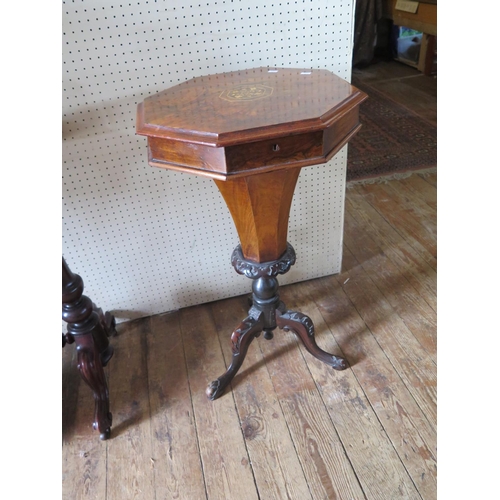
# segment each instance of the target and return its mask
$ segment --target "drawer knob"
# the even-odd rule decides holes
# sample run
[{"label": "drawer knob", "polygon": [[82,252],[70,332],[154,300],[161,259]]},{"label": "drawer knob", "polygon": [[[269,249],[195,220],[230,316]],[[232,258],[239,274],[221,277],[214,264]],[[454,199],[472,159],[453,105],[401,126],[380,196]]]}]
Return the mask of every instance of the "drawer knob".
[{"label": "drawer knob", "polygon": [[274,144],[272,147],[273,151],[279,151],[280,149],[279,145],[278,144]]}]

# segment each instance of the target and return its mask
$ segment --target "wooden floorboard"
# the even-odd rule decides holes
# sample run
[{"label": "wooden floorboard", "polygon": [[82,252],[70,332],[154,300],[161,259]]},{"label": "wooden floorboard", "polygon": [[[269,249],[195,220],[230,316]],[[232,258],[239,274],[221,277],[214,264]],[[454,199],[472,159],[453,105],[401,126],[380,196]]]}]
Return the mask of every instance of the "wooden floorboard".
[{"label": "wooden floorboard", "polygon": [[147,368],[151,414],[152,452],[152,464],[154,472],[156,498],[206,498],[206,493],[193,408],[180,326],[180,314],[176,312],[151,317],[151,327],[147,333]]},{"label": "wooden floorboard", "polygon": [[372,331],[381,347],[430,421],[436,422],[436,366],[432,359],[417,340],[401,318],[384,297],[373,281],[358,267],[351,267],[350,271],[341,275],[338,279],[343,280],[344,290],[367,326]]},{"label": "wooden floorboard", "polygon": [[422,174],[418,174],[421,178],[431,185],[437,188],[437,173],[431,173],[427,175]]},{"label": "wooden floorboard", "polygon": [[415,215],[412,209],[408,209],[397,200],[388,195],[384,186],[367,185],[354,188],[359,191],[360,195],[386,220],[390,223],[393,228],[407,241],[432,269],[437,270],[437,244],[435,235],[429,232]]},{"label": "wooden floorboard", "polygon": [[384,254],[388,256],[392,263],[403,271],[407,279],[434,311],[437,311],[437,273],[403,236],[388,222],[361,196],[357,196],[350,190],[346,199],[346,210],[360,226],[362,231],[372,238],[383,250]]},{"label": "wooden floorboard", "polygon": [[431,498],[436,489],[436,435],[435,426],[431,425],[399,375],[397,371],[377,341],[376,336],[370,331],[343,289],[342,275],[339,279],[329,277],[304,284],[303,294],[308,293],[318,308],[326,324],[342,348],[343,354],[349,361],[355,376],[400,458],[420,492],[426,491],[426,498]]},{"label": "wooden floorboard", "polygon": [[435,186],[433,186],[427,182],[419,175],[413,175],[405,179],[402,179],[399,185],[404,187],[410,190],[423,201],[429,206],[437,212],[437,191]]},{"label": "wooden floorboard", "polygon": [[115,352],[109,364],[109,385],[110,401],[113,401],[112,411],[113,419],[113,439],[108,440],[105,444],[107,448],[106,487],[106,500],[155,498],[155,483],[152,452],[151,411],[149,399],[149,391],[147,357],[147,336],[150,330],[151,318],[133,321],[119,332],[118,338],[113,340]]},{"label": "wooden floorboard", "polygon": [[[398,457],[385,431],[368,401],[351,368],[345,371],[337,372],[327,365],[320,362],[305,351],[302,345],[297,344],[298,350],[302,351],[303,358],[322,397],[333,424],[338,433],[366,497],[370,498],[420,498],[412,481]],[[317,341],[321,348],[336,355],[342,354],[342,346],[339,346],[313,301],[308,301],[300,291],[304,285],[300,284],[294,287],[287,287],[282,294],[289,308],[299,310],[310,317],[315,325]]]},{"label": "wooden floorboard", "polygon": [[344,269],[348,269],[348,259],[352,256],[353,266],[360,265],[374,283],[391,306],[398,314],[423,347],[431,356],[435,360],[437,353],[437,341],[435,333],[437,322],[436,312],[420,295],[418,291],[407,278],[407,268],[394,264],[382,247],[378,246],[374,240],[364,231],[350,213],[346,213],[345,217],[344,234],[345,251],[344,256]]},{"label": "wooden floorboard", "polygon": [[[351,366],[339,373],[310,355],[293,333],[277,330],[272,341],[259,337],[252,342],[242,368],[222,397],[212,403],[205,396],[206,385],[224,372],[232,359],[230,335],[248,313],[247,295],[119,324],[117,337],[111,339],[115,352],[105,371],[108,378],[113,422],[111,439],[103,442],[92,428],[94,401],[90,390],[79,376],[74,344],[63,348],[63,402],[62,499],[103,499],[255,500],[396,499],[434,500],[437,496],[437,224],[437,174],[427,173],[379,184],[349,186],[346,195],[342,273],[281,287],[281,297],[289,309],[299,310],[314,320],[316,341],[323,350],[345,357]],[[384,65],[379,71],[368,69],[365,81],[383,89],[382,81],[391,81],[391,88],[412,76],[413,69],[398,64],[394,69]],[[432,81],[419,90],[432,93]],[[416,78],[404,85],[419,85]],[[393,98],[404,99],[401,91]]]}]

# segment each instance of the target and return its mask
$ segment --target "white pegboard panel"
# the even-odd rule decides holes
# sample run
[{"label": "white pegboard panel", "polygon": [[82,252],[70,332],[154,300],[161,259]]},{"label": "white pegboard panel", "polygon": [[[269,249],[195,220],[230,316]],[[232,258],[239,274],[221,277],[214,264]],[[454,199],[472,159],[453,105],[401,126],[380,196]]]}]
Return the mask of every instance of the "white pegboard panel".
[{"label": "white pegboard panel", "polygon": [[[327,69],[350,81],[351,67],[353,2],[340,0],[252,1],[166,1],[64,0],[63,10],[63,253],[71,269],[83,277],[86,294],[103,309],[114,311],[118,321],[145,316],[249,292],[251,281],[237,274],[230,264],[230,255],[239,241],[229,212],[213,181],[187,174],[150,167],[147,163],[146,138],[135,135],[136,107],[145,97],[193,77],[261,66]],[[346,155],[346,147],[327,165],[304,168],[300,175],[292,206],[288,239],[297,252],[297,262],[279,282],[285,284],[339,272],[341,261]]]}]

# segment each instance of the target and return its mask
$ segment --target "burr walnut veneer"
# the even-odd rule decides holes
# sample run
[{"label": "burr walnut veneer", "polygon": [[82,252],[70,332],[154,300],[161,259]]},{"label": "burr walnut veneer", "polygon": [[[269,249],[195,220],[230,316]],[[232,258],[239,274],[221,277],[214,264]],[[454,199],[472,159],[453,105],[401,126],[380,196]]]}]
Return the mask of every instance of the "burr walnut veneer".
[{"label": "burr walnut veneer", "polygon": [[207,397],[214,399],[221,395],[242,364],[250,342],[264,331],[264,336],[270,340],[276,327],[295,331],[310,353],[336,369],[347,368],[346,360],[320,350],[314,339],[314,328],[310,319],[301,313],[287,310],[279,298],[277,275],[287,272],[296,259],[293,248],[287,241],[288,218],[295,186],[302,167],[328,162],[359,129],[359,106],[367,95],[327,70],[282,69],[256,68],[195,78],[148,97],[138,106],[137,133],[148,137],[148,159],[150,165],[213,178],[229,208],[239,236],[240,244],[233,253],[232,262],[237,272],[244,274],[253,280],[252,304],[248,316],[232,334],[233,360],[227,371],[207,388]]}]

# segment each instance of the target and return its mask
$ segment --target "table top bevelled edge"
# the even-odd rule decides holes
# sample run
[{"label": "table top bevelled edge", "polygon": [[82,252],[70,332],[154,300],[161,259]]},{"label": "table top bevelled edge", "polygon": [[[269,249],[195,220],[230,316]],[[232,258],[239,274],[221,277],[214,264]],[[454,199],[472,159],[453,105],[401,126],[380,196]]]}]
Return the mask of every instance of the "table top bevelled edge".
[{"label": "table top bevelled edge", "polygon": [[[223,73],[191,79],[145,99],[137,108],[137,134],[148,137],[148,163],[152,166],[185,172],[221,180],[256,174],[285,168],[302,167],[328,162],[359,130],[359,105],[367,98],[366,94],[339,77],[326,70],[305,70],[294,68],[284,68],[277,70],[266,68],[257,68],[249,70]],[[245,88],[245,75],[252,74],[252,90],[263,93],[274,84],[275,88],[265,100],[257,96],[255,101],[227,102],[228,87],[237,74],[237,91]],[[210,79],[224,78],[224,84],[207,96],[199,86]],[[191,82],[199,87],[195,89],[197,99],[183,105],[182,97],[193,90],[187,86]],[[197,119],[209,121],[214,111],[214,129],[202,130],[197,128]],[[191,118],[190,127],[186,127],[184,117],[180,117],[184,107],[201,114]],[[265,77],[262,85],[253,83],[257,72]],[[272,114],[273,108],[281,113],[284,108],[289,115],[276,117]],[[156,108],[162,111],[161,104],[168,111],[158,119]],[[265,115],[259,123],[259,113],[266,113],[270,107],[268,124]],[[304,88],[312,93],[307,103],[303,96]],[[330,101],[324,109],[318,103],[321,99]],[[168,113],[171,102],[175,108],[172,118]],[[298,81],[304,75],[313,75],[310,80]],[[297,87],[290,90],[290,81],[298,82]],[[288,112],[286,99],[290,99],[292,111]],[[237,119],[234,130],[230,128],[235,115]],[[308,107],[312,101],[314,109],[307,115]],[[226,118],[224,114],[228,109],[234,114]],[[332,98],[329,94],[331,88],[337,92]],[[280,96],[280,82],[285,89]],[[171,118],[173,126],[165,126]],[[175,120],[182,122],[180,126],[176,126]],[[281,75],[281,81],[276,77],[281,71]],[[157,102],[161,106],[153,107]]]}]

